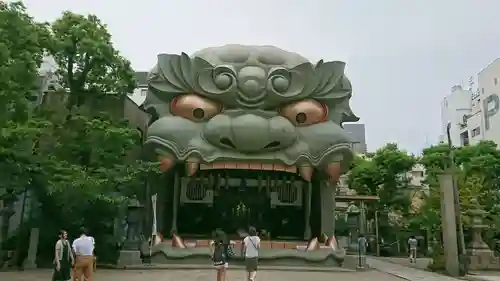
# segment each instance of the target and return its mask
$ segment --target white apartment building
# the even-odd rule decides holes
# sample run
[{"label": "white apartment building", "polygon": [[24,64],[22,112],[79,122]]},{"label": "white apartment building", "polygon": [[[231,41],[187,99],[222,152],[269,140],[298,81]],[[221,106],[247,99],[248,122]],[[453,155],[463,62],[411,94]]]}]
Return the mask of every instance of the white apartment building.
[{"label": "white apartment building", "polygon": [[473,84],[471,81],[469,89],[463,89],[461,85],[453,86],[450,94],[445,97],[441,104],[442,133],[441,140],[447,143],[447,127],[450,123],[450,133],[452,144],[456,146],[472,145],[482,140],[491,140],[500,143],[500,114],[498,114],[500,106],[500,59],[496,59],[480,72],[477,74],[477,88],[473,90]]}]

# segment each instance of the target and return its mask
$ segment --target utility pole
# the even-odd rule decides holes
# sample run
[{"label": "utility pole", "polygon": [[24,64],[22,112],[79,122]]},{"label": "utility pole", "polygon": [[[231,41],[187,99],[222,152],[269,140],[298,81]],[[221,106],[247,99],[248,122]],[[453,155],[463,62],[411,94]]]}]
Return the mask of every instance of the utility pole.
[{"label": "utility pole", "polygon": [[379,211],[375,211],[375,226],[376,244],[376,256],[380,256],[380,246],[379,229],[379,220],[378,222]]},{"label": "utility pole", "polygon": [[[3,231],[4,227],[3,226],[5,222],[4,221],[4,200],[2,199],[0,199],[0,253],[2,252],[3,236]],[[1,260],[0,262],[0,268],[1,266]],[[1,193],[0,196],[2,195]]]}]

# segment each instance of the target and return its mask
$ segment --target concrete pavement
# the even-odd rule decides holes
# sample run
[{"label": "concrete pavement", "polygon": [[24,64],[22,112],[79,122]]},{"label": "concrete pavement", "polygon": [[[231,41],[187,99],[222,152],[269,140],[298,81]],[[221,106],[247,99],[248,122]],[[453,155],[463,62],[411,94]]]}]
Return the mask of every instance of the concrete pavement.
[{"label": "concrete pavement", "polygon": [[[370,264],[370,267],[377,270],[406,280],[413,281],[458,281],[462,279],[459,279],[442,275],[437,273],[426,271],[406,266],[400,264],[379,259],[371,257],[367,259],[367,263]],[[493,280],[496,281],[500,281],[500,280]]]},{"label": "concrete pavement", "polygon": [[386,261],[388,262],[397,264],[412,268],[424,270],[427,270],[429,264],[432,260],[431,258],[427,258],[423,257],[417,259],[415,263],[410,263],[410,262],[409,258],[405,257],[373,257],[379,260]]},{"label": "concrete pavement", "polygon": [[[154,270],[98,270],[93,281],[137,281],[141,280],[156,281],[192,281],[206,281],[215,280],[215,270]],[[331,280],[354,281],[402,281],[398,278],[378,271],[348,272],[311,272],[283,271],[263,270],[258,272],[257,280],[262,281],[324,281]],[[51,280],[51,270],[33,270],[35,271],[13,272],[0,272],[0,280],[4,281],[42,281]],[[240,269],[230,269],[228,281],[245,281],[245,272]]]},{"label": "concrete pavement", "polygon": [[[406,266],[398,263],[398,260],[393,261],[391,260],[368,257],[367,262],[373,270],[353,272],[349,270],[341,271],[301,271],[295,268],[275,270],[269,269],[259,271],[258,276],[258,281],[322,281],[331,280],[354,281],[399,281],[403,280],[414,281],[455,281],[462,280],[423,270]],[[181,281],[202,280],[204,281],[215,280],[215,273],[213,269],[192,269],[184,268],[182,269],[147,269],[125,270],[109,270],[99,269],[95,275],[94,281],[135,281],[139,280],[158,281]],[[0,272],[0,281],[45,281],[51,279],[52,270],[39,270],[18,272]],[[466,278],[473,281],[500,281],[500,273],[491,273],[477,273]],[[240,267],[236,268],[234,267],[229,269],[229,281],[241,281],[245,280],[245,271]]]},{"label": "concrete pavement", "polygon": [[465,278],[471,281],[500,281],[500,272],[496,271],[482,271],[478,272],[472,272]]}]

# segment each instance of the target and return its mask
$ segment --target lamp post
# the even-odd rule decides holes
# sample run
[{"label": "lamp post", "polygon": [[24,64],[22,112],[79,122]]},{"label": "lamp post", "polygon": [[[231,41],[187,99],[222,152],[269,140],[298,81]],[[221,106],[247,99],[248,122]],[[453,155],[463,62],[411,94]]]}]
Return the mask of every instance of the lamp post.
[{"label": "lamp post", "polygon": [[380,245],[379,228],[379,211],[375,211],[375,227],[376,245],[376,256],[380,256]]}]

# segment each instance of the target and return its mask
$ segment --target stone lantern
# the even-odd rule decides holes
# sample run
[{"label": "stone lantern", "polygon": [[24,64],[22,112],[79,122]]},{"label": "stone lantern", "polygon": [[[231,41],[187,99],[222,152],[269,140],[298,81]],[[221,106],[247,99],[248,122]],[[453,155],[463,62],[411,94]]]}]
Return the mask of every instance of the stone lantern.
[{"label": "stone lantern", "polygon": [[488,227],[487,225],[483,224],[483,219],[487,212],[481,209],[476,199],[471,199],[471,203],[476,207],[471,210],[470,209],[468,213],[471,219],[472,239],[469,245],[468,250],[473,256],[475,252],[482,251],[490,251],[489,247],[484,241],[482,237],[483,228],[484,229]]},{"label": "stone lantern", "polygon": [[136,198],[132,198],[129,203],[127,207],[127,215],[126,220],[127,224],[126,239],[124,243],[124,249],[129,250],[137,250],[140,248],[143,216],[143,211],[144,207]]},{"label": "stone lantern", "polygon": [[482,237],[483,229],[489,227],[483,223],[483,219],[487,213],[487,212],[481,209],[476,199],[472,199],[471,202],[474,208],[468,212],[471,219],[472,238],[471,242],[468,246],[469,258],[468,269],[473,270],[499,269],[499,258],[495,256],[493,252],[489,247],[484,241]]},{"label": "stone lantern", "polygon": [[141,236],[143,216],[143,211],[144,207],[134,196],[129,202],[127,207],[126,224],[127,227],[126,232],[126,238],[120,251],[119,256],[117,263],[117,267],[123,267],[141,265],[142,263],[140,247],[141,247]]},{"label": "stone lantern", "polygon": [[349,230],[349,244],[348,248],[349,252],[357,252],[358,248],[357,241],[358,239],[360,222],[359,221],[361,213],[361,210],[356,206],[354,202],[351,202],[347,208],[346,213],[346,223]]}]

